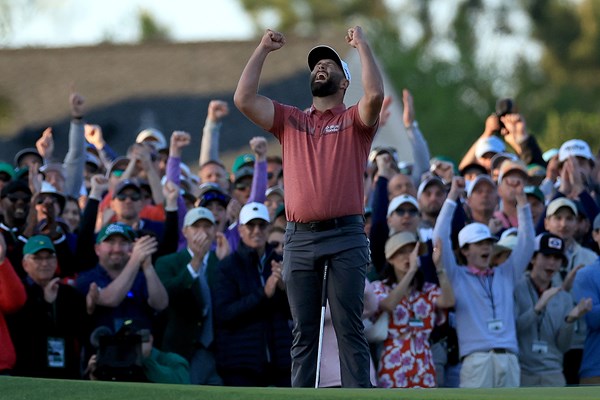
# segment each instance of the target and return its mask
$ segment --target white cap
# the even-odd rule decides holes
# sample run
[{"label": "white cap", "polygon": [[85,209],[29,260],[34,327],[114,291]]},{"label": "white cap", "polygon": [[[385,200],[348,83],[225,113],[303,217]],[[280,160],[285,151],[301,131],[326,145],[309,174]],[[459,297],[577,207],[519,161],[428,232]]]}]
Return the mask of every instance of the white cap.
[{"label": "white cap", "polygon": [[421,182],[418,188],[417,193],[417,199],[421,199],[420,198],[424,190],[429,186],[433,184],[437,184],[443,188],[444,189],[446,188],[445,187],[444,183],[441,178],[440,178],[436,176],[429,176]]},{"label": "white cap", "polygon": [[165,138],[163,134],[159,130],[152,128],[142,130],[137,136],[136,139],[136,143],[141,143],[146,141],[153,145],[153,147],[158,151],[167,148],[167,143]]},{"label": "white cap", "polygon": [[477,144],[475,154],[478,159],[483,157],[483,155],[489,152],[500,153],[505,151],[505,146],[502,140],[495,136],[490,136],[479,140]]},{"label": "white cap", "polygon": [[476,243],[486,240],[491,239],[495,241],[496,239],[491,233],[488,227],[484,224],[475,222],[467,225],[460,230],[458,237],[459,243],[459,247],[463,248],[462,247],[467,244]]},{"label": "white cap", "polygon": [[388,217],[401,205],[407,203],[411,204],[418,210],[419,208],[417,200],[412,196],[405,194],[401,194],[401,195],[394,197],[390,203],[388,207],[387,215]]},{"label": "white cap", "polygon": [[472,193],[477,185],[483,181],[488,183],[491,184],[494,189],[496,188],[496,184],[490,176],[486,174],[481,174],[477,176],[476,176],[474,180],[469,183],[467,190],[467,197],[471,197]]},{"label": "white cap", "polygon": [[594,158],[591,152],[589,145],[585,141],[577,139],[573,139],[567,141],[562,144],[559,150],[559,162],[565,161],[568,157],[573,156],[578,157],[582,157],[591,161],[594,162]]},{"label": "white cap", "polygon": [[548,217],[553,215],[561,208],[565,207],[571,210],[576,217],[578,214],[577,205],[571,200],[565,197],[560,197],[555,199],[549,203],[546,209],[546,216]]},{"label": "white cap", "polygon": [[244,225],[254,219],[261,219],[267,222],[270,222],[269,214],[267,209],[265,205],[261,203],[256,202],[252,202],[243,206],[240,212],[239,217],[239,224]]},{"label": "white cap", "polygon": [[203,219],[207,220],[213,224],[216,224],[214,216],[210,210],[204,207],[198,207],[189,210],[186,214],[184,218],[184,222],[183,227],[187,227],[192,225],[199,220]]}]

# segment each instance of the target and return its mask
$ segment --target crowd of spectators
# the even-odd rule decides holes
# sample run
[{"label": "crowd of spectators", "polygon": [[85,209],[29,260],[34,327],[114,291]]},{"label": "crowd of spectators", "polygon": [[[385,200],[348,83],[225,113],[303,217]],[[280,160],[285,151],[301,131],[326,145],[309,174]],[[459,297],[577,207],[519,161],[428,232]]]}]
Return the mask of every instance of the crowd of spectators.
[{"label": "crowd of spectators", "polygon": [[[83,97],[73,93],[69,100],[72,119],[65,160],[56,160],[52,128],[47,128],[33,146],[0,163],[0,374],[65,379],[108,379],[237,386],[290,386],[292,323],[285,287],[282,259],[286,221],[283,159],[269,154],[265,137],[252,138],[248,152],[237,157],[229,170],[221,161],[218,147],[221,126],[229,112],[228,103],[214,99],[209,105],[196,167],[181,161],[192,139],[188,132],[174,131],[169,138],[151,126],[136,135],[125,155],[117,155],[104,139],[101,127],[85,120]],[[583,140],[569,139],[557,149],[541,149],[518,110],[488,116],[481,134],[458,163],[442,155],[432,156],[417,123],[411,92],[403,91],[403,121],[412,147],[413,161],[401,160],[394,148],[382,147],[372,149],[365,179],[365,234],[370,240],[371,262],[365,287],[365,323],[372,326],[385,314],[387,325],[386,339],[371,342],[371,384],[380,387],[489,387],[600,384],[600,159]],[[321,386],[341,386],[338,349],[329,314],[326,319]],[[126,352],[132,363],[125,365],[114,362]],[[386,123],[387,109],[380,114],[380,126]]]}]

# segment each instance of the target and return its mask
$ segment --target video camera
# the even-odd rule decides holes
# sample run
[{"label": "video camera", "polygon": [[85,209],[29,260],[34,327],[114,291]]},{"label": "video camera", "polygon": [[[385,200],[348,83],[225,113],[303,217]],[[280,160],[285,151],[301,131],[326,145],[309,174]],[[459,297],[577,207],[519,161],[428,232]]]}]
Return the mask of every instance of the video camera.
[{"label": "video camera", "polygon": [[112,330],[104,325],[97,328],[92,332],[90,340],[93,346],[97,348],[97,357],[96,368],[93,372],[94,376],[100,380],[109,381],[143,382],[147,380],[143,371],[143,364],[142,343],[148,341],[150,333],[148,329],[136,329],[135,325],[132,320],[126,320],[118,331],[113,334]]}]

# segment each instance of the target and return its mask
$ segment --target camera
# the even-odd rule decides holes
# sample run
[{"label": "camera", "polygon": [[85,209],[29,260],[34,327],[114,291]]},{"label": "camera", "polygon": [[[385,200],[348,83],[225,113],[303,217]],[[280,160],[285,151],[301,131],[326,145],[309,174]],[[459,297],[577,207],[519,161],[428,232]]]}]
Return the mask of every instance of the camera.
[{"label": "camera", "polygon": [[93,374],[97,379],[107,381],[142,382],[147,381],[143,369],[142,343],[148,341],[150,333],[148,329],[137,329],[135,325],[131,320],[127,320],[115,334],[111,329],[105,326],[100,326],[93,331],[90,338],[92,345],[97,348],[97,356],[96,367]]},{"label": "camera", "polygon": [[[500,125],[500,129],[505,128],[505,127],[500,118],[508,114],[516,112],[513,100],[510,98],[505,98],[501,99],[498,99],[496,103],[495,110],[495,114],[498,118],[499,123]],[[497,134],[501,134],[498,131]]]}]

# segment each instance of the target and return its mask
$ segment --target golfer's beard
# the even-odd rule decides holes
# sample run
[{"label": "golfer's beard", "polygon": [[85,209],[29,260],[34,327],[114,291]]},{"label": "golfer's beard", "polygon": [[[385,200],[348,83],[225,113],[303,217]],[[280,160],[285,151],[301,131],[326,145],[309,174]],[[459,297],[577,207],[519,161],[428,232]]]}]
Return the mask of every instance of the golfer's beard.
[{"label": "golfer's beard", "polygon": [[326,97],[336,93],[338,89],[337,86],[331,78],[330,78],[323,82],[315,82],[314,79],[311,83],[311,92],[314,97]]}]

